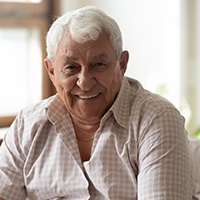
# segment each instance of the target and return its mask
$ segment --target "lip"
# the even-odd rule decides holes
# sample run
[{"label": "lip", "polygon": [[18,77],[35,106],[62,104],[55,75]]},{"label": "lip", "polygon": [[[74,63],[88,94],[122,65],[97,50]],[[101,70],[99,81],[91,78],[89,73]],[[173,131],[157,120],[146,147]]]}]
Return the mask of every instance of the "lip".
[{"label": "lip", "polygon": [[77,97],[83,100],[87,100],[92,99],[98,96],[100,93],[95,93],[97,94],[86,94],[88,95],[85,94],[81,95],[77,95]]}]

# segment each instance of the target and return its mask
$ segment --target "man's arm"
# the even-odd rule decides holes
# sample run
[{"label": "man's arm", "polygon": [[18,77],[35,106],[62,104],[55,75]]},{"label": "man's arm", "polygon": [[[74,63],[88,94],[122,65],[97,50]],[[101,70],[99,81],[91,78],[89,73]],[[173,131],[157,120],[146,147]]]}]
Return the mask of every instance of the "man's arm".
[{"label": "man's arm", "polygon": [[141,134],[140,140],[139,155],[139,164],[138,187],[138,199],[141,200],[187,200],[191,200],[192,198],[193,187],[192,172],[192,168],[188,142],[187,136],[184,127],[184,121],[178,112],[172,109],[164,109],[156,114],[145,128]]},{"label": "man's arm", "polygon": [[4,199],[0,197],[0,200],[4,200]]},{"label": "man's arm", "polygon": [[0,184],[0,200],[3,198],[5,199],[9,199],[16,200],[21,199],[21,200],[26,198],[26,193],[24,185],[24,179],[22,171],[23,171],[24,159],[23,147],[22,142],[23,141],[20,137],[23,133],[23,118],[18,115],[19,116],[12,124],[4,138],[4,140],[0,148]]}]

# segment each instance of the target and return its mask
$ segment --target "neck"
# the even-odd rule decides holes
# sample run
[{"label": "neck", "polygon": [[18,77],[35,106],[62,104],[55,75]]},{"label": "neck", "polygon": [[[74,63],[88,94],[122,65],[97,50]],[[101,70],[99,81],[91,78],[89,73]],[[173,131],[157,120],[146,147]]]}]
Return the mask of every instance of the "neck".
[{"label": "neck", "polygon": [[78,132],[84,135],[88,135],[90,133],[95,133],[99,127],[100,122],[96,123],[88,123],[82,122],[72,117],[72,121],[76,132]]}]

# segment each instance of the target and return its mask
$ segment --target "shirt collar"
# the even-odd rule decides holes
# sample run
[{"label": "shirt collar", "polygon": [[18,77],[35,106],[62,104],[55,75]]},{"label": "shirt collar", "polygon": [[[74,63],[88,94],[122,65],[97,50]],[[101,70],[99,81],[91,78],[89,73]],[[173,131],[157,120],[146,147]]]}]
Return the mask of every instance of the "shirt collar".
[{"label": "shirt collar", "polygon": [[116,99],[114,103],[110,109],[112,112],[114,117],[118,124],[127,129],[129,125],[129,118],[131,110],[131,101],[130,101],[132,94],[131,86],[130,85],[127,77],[124,77],[123,79],[121,88]]},{"label": "shirt collar", "polygon": [[52,124],[54,124],[61,120],[63,116],[66,116],[67,112],[67,111],[61,99],[58,94],[57,94],[53,96],[51,101],[49,103],[46,108],[47,110],[47,114],[49,119]]}]

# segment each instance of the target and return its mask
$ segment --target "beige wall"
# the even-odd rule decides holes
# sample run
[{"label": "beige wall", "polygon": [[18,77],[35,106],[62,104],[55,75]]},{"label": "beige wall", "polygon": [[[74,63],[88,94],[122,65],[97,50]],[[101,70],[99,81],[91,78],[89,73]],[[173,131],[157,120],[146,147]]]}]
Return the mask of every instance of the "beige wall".
[{"label": "beige wall", "polygon": [[124,48],[130,52],[130,60],[127,72],[126,74],[141,81],[144,87],[154,92],[157,92],[164,96],[174,103],[183,114],[187,121],[187,129],[191,135],[200,125],[200,38],[200,0],[141,0],[72,0],[62,0],[62,13],[87,5],[95,5],[102,9],[116,20],[121,28],[124,40]]}]

